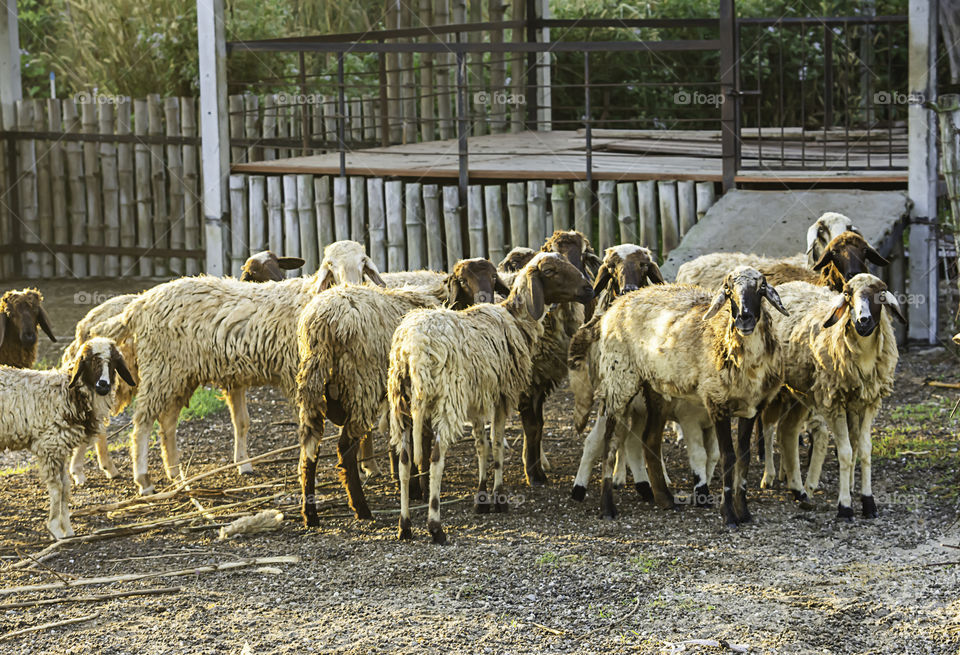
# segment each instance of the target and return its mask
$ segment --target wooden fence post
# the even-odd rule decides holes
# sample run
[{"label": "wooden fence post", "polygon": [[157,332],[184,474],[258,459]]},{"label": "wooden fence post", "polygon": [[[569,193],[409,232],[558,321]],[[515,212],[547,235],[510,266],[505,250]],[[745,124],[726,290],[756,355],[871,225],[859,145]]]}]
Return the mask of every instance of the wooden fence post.
[{"label": "wooden fence post", "polygon": [[658,222],[656,182],[652,180],[648,181],[637,181],[638,207],[639,224],[640,228],[639,235],[639,244],[650,249],[653,253],[657,254],[659,249],[657,236],[658,232],[657,226]]},{"label": "wooden fence post", "polygon": [[300,227],[297,202],[297,176],[292,174],[282,176],[283,192],[284,242],[284,254],[290,256],[301,257],[301,250]]},{"label": "wooden fence post", "polygon": [[488,252],[488,259],[496,265],[505,257],[504,238],[504,222],[501,184],[484,186],[484,202],[485,206]]},{"label": "wooden fence post", "polygon": [[443,221],[440,200],[440,187],[435,184],[428,184],[423,186],[423,198],[426,234],[428,269],[438,271],[443,270],[444,266],[443,255],[444,248],[443,233]]},{"label": "wooden fence post", "polygon": [[570,188],[568,184],[564,183],[556,183],[552,185],[550,194],[551,198],[551,205],[553,224],[553,230],[567,230],[571,229],[570,213]]},{"label": "wooden fence post", "polygon": [[336,240],[348,240],[351,238],[350,231],[350,223],[348,189],[348,179],[345,177],[335,177],[333,180],[333,206],[335,230],[335,236]]},{"label": "wooden fence post", "polygon": [[350,177],[349,201],[350,199],[350,238],[362,244],[365,242],[365,187],[366,179],[361,176]]},{"label": "wooden fence post", "polygon": [[[185,245],[185,205],[188,191],[185,184],[181,149],[180,145],[166,145],[166,163],[169,176],[169,241],[171,249],[183,249]],[[165,133],[167,137],[176,138],[180,136],[180,102],[178,97],[171,97],[164,100]],[[175,275],[185,275],[185,263],[182,257],[170,257],[169,264],[171,273]]]},{"label": "wooden fence post", "polygon": [[[325,247],[336,240],[334,227],[333,208],[330,181],[330,176],[317,176],[314,180],[315,196],[317,208],[318,236],[318,255],[321,260]],[[307,270],[306,275],[316,272]]]},{"label": "wooden fence post", "polygon": [[246,190],[245,179],[243,175],[230,175],[229,180],[229,190],[231,225],[230,271],[232,276],[237,277],[241,275],[243,263],[250,254],[248,244],[248,204],[246,196]]},{"label": "wooden fence post", "polygon": [[293,256],[293,253],[285,252],[286,241],[284,237],[283,220],[283,198],[282,179],[278,176],[268,176],[266,180],[267,184],[267,205],[269,249],[279,255]]},{"label": "wooden fence post", "polygon": [[[150,180],[151,159],[147,144],[138,140],[135,146],[135,171],[137,222],[137,246],[146,249],[152,245],[152,236],[153,222]],[[134,131],[137,136],[145,136],[148,130],[147,111],[147,104],[145,99],[136,99],[134,103]],[[146,255],[141,255],[138,259],[139,276],[148,277],[153,274],[152,258]],[[223,212],[226,213],[226,206],[223,206]]]},{"label": "wooden fence post", "polygon": [[617,231],[617,219],[614,205],[616,185],[615,181],[609,180],[600,180],[598,184],[599,236],[599,247],[601,252],[609,247],[615,245],[615,235]]},{"label": "wooden fence post", "polygon": [[546,212],[546,188],[544,180],[532,180],[527,182],[527,218],[528,246],[535,250],[539,249],[547,237]]},{"label": "wooden fence post", "polygon": [[469,257],[486,257],[486,252],[484,240],[485,232],[483,210],[483,188],[479,185],[469,185],[468,190],[468,235],[470,250]]},{"label": "wooden fence post", "polygon": [[[199,185],[198,151],[196,145],[184,145],[182,149],[183,167],[183,177],[187,195],[184,210],[184,244],[187,249],[196,250],[201,248],[203,235],[201,217],[202,201]],[[195,100],[191,97],[182,97],[180,101],[181,111],[181,132],[184,137],[197,137],[197,130]],[[185,271],[187,275],[197,275],[202,269],[202,261],[194,258],[188,258],[185,263]]]},{"label": "wooden fence post", "polygon": [[696,213],[697,221],[702,220],[704,216],[710,208],[715,202],[715,187],[714,182],[698,182],[696,185]]},{"label": "wooden fence post", "polygon": [[421,190],[421,184],[415,182],[405,184],[404,195],[404,207],[406,231],[407,251],[407,267],[411,270],[418,270],[426,267],[426,240],[424,226],[424,217]]},{"label": "wooden fence post", "polygon": [[[64,148],[60,142],[53,142],[50,146],[49,154],[52,185],[51,189],[53,206],[53,241],[57,244],[69,244],[69,228],[67,202],[67,191],[65,171]],[[47,102],[47,131],[59,132],[63,130],[60,101],[51,97]],[[57,277],[66,277],[69,271],[68,256],[63,254],[56,254],[54,272]],[[125,106],[128,125],[129,123],[129,100],[118,107],[118,112]],[[126,152],[129,158],[131,152],[129,144],[126,145]],[[123,217],[123,199],[121,195],[121,221]],[[132,159],[129,159],[129,170],[132,175]],[[133,227],[132,218],[129,225]],[[130,187],[132,191],[132,178]]]},{"label": "wooden fence post", "polygon": [[521,246],[528,246],[528,235],[526,205],[526,186],[524,182],[507,183],[507,202],[510,226],[510,243],[511,249]]},{"label": "wooden fence post", "polygon": [[574,225],[576,229],[587,237],[588,241],[593,242],[592,215],[592,206],[593,202],[591,184],[585,181],[578,181],[574,183]]},{"label": "wooden fence post", "polygon": [[314,271],[318,268],[319,262],[317,221],[314,213],[313,194],[313,176],[309,174],[301,174],[296,176],[296,185],[297,205],[299,221],[301,257],[305,260],[304,269],[310,271]]},{"label": "wooden fence post", "polygon": [[[23,243],[38,244],[40,231],[37,210],[36,165],[36,142],[31,139],[23,139],[19,144],[18,172],[16,176],[20,201],[20,217],[24,227],[21,232]],[[16,101],[17,125],[20,131],[32,131],[34,101],[26,99]],[[39,278],[41,271],[39,253],[35,251],[25,251],[23,259],[24,265],[23,274],[30,279]]]},{"label": "wooden fence post", "polygon": [[[99,145],[102,179],[102,195],[104,223],[103,228],[104,245],[118,247],[120,243],[119,189],[117,148],[113,143],[104,142]],[[110,103],[105,103],[100,106],[99,129],[100,134],[114,134],[114,106]],[[104,264],[103,272],[105,276],[112,278],[118,277],[120,272],[120,264],[118,255],[106,255],[103,260]]]},{"label": "wooden fence post", "polygon": [[[102,200],[100,192],[100,176],[97,145],[94,141],[83,142],[84,178],[87,213],[86,243],[90,245],[104,245]],[[84,133],[96,134],[98,129],[97,114],[98,105],[93,101],[82,104],[81,109],[82,126]],[[104,272],[104,255],[90,255],[88,259],[89,265],[89,274],[94,277],[101,277]]]},{"label": "wooden fence post", "polygon": [[[380,178],[369,178],[366,182],[368,191],[370,244],[369,253],[375,264],[380,271],[388,271],[386,224],[384,198],[384,180]],[[362,233],[358,242],[363,243]]]},{"label": "wooden fence post", "polygon": [[[37,183],[39,242],[49,245],[53,243],[53,204],[50,168],[50,150],[52,142],[46,141],[39,141],[38,146],[40,150],[37,157],[36,168],[36,179]],[[45,130],[47,122],[42,101],[35,99],[31,101],[33,105],[33,130],[40,132]],[[41,275],[45,278],[52,278],[54,274],[54,255],[49,252],[40,252],[39,257]]]},{"label": "wooden fence post", "polygon": [[[268,249],[267,232],[266,193],[266,178],[262,175],[249,175],[247,181],[249,190],[248,195],[249,234],[248,238],[249,250],[253,253]],[[282,255],[284,253],[274,253]]]},{"label": "wooden fence post", "polygon": [[626,243],[637,244],[637,229],[638,219],[634,184],[630,182],[617,184],[618,212],[618,218],[620,233],[620,243],[624,244]]},{"label": "wooden fence post", "polygon": [[459,200],[459,192],[457,186],[443,186],[443,207],[446,241],[447,265],[447,271],[451,271],[456,262],[463,258],[462,241],[462,233],[460,221]]},{"label": "wooden fence post", "polygon": [[[170,243],[169,233],[171,224],[166,187],[166,173],[163,146],[158,143],[149,145],[151,160],[151,177],[153,200],[153,245],[157,248],[167,248]],[[158,94],[150,94],[147,98],[148,120],[148,131],[151,136],[159,137],[164,134],[162,114],[162,104]],[[170,274],[168,258],[154,257],[154,271],[156,275],[165,276]]]},{"label": "wooden fence post", "polygon": [[386,217],[387,243],[388,271],[401,271],[406,269],[406,245],[404,235],[403,210],[403,182],[398,180],[392,180],[385,183]]},{"label": "wooden fence post", "polygon": [[682,238],[696,222],[696,200],[695,183],[692,181],[680,181],[677,183],[678,199],[679,227],[679,234]]},{"label": "wooden fence post", "polygon": [[676,190],[676,183],[672,181],[662,181],[657,183],[658,189],[662,239],[662,256],[664,257],[679,244],[679,228],[678,205]]},{"label": "wooden fence post", "polygon": [[[133,144],[118,142],[117,149],[118,211],[119,231],[119,245],[128,248],[136,246],[136,215],[134,181]],[[130,98],[124,98],[116,105],[116,133],[121,136],[129,135],[132,131],[131,110],[132,108]],[[137,261],[130,255],[122,255],[119,259],[120,276],[130,276]]]}]

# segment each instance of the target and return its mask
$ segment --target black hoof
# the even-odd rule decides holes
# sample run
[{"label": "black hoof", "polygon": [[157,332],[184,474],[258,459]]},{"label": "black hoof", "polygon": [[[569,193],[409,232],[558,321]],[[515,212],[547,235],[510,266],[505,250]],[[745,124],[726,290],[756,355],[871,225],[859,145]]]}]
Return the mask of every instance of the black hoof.
[{"label": "black hoof", "polygon": [[873,495],[869,496],[861,496],[862,506],[862,514],[864,518],[868,518],[870,519],[878,517],[878,511]]},{"label": "black hoof", "polygon": [[696,487],[695,486],[693,497],[693,505],[696,507],[709,507],[713,505],[713,500],[710,495],[709,489],[707,485],[701,485]]},{"label": "black hoof", "polygon": [[609,509],[604,509],[601,513],[601,519],[608,521],[614,521],[617,517],[617,511],[614,507]]},{"label": "black hoof", "polygon": [[412,540],[412,531],[410,527],[407,527],[398,529],[398,540]]},{"label": "black hoof", "polygon": [[722,504],[721,512],[721,516],[725,526],[729,528],[736,528],[739,524],[738,518],[732,506],[729,502]]},{"label": "black hoof", "polygon": [[812,511],[815,507],[808,494],[804,491],[791,490],[795,501],[800,509],[804,511]]},{"label": "black hoof", "polygon": [[624,484],[620,483],[615,483],[614,482],[613,487],[615,490],[621,490],[624,486]]},{"label": "black hoof", "polygon": [[578,502],[583,502],[585,498],[586,494],[586,487],[579,485],[575,485],[572,490],[571,495],[572,499]]},{"label": "black hoof", "polygon": [[367,507],[363,507],[355,510],[355,515],[358,520],[372,520],[373,516],[371,510]]},{"label": "black hoof", "polygon": [[432,538],[432,542],[437,545],[444,545],[447,540],[446,536],[444,532],[441,527],[430,528],[430,533]]},{"label": "black hoof", "polygon": [[476,494],[474,509],[477,514],[486,514],[490,512],[491,506],[489,495],[485,490]]},{"label": "black hoof", "polygon": [[534,469],[526,472],[527,481],[528,485],[538,487],[547,485],[548,481],[546,476],[542,469]]},{"label": "black hoof", "polygon": [[320,523],[318,515],[314,514],[309,515],[304,515],[304,525],[307,527],[319,527]]},{"label": "black hoof", "polygon": [[852,507],[846,507],[838,503],[838,511],[837,518],[849,523],[853,521],[853,517],[854,515]]},{"label": "black hoof", "polygon": [[745,508],[738,518],[739,524],[749,523],[753,523],[753,518],[751,513]]},{"label": "black hoof", "polygon": [[495,513],[509,513],[509,503],[505,500],[498,500],[494,505],[494,509]]},{"label": "black hoof", "polygon": [[635,484],[635,488],[642,501],[647,502],[654,502],[654,496],[651,485],[648,481],[642,481]]}]

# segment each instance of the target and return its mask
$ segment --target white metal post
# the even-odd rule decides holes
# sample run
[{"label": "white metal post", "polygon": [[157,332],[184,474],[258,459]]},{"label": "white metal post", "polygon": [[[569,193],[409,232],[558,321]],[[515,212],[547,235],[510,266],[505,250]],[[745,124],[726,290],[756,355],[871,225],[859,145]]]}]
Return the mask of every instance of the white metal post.
[{"label": "white metal post", "polygon": [[908,338],[936,344],[937,330],[937,275],[938,271],[936,230],[937,210],[937,196],[936,116],[933,111],[924,107],[922,102],[934,100],[936,88],[937,0],[909,0],[909,90],[912,97],[908,109],[908,146],[909,168],[908,195],[912,202],[909,247],[910,274],[907,293],[914,301],[909,308]]},{"label": "white metal post", "polygon": [[17,8],[15,0],[9,0],[5,3],[5,11],[0,8],[0,115],[2,119],[4,129],[15,129],[15,103],[22,98],[22,92]]},{"label": "white metal post", "polygon": [[225,269],[224,237],[224,227],[230,223],[227,219],[229,164],[229,143],[226,75],[226,56],[223,0],[197,0],[201,127],[202,197],[205,224],[206,274],[221,276]]}]

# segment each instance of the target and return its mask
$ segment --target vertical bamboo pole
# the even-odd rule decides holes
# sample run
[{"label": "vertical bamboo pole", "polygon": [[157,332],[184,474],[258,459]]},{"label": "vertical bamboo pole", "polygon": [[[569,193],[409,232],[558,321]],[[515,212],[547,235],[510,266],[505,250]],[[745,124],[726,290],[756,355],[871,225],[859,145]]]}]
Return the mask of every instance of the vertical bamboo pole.
[{"label": "vertical bamboo pole", "polygon": [[364,97],[362,100],[362,116],[363,132],[362,137],[365,142],[371,143],[377,140],[376,128],[377,124],[377,116],[375,108],[375,100],[371,97]]},{"label": "vertical bamboo pole", "polygon": [[393,180],[385,183],[387,247],[388,271],[400,271],[406,269],[406,247],[404,229],[403,182],[398,180]]},{"label": "vertical bamboo pole", "polygon": [[[149,146],[151,162],[151,181],[153,201],[153,243],[154,247],[163,249],[169,247],[169,238],[170,220],[166,187],[166,175],[163,148],[161,144],[153,144]],[[162,114],[162,105],[158,94],[150,94],[147,99],[148,119],[149,132],[151,136],[160,137],[164,134]],[[154,260],[154,273],[159,276],[166,276],[170,273],[167,258],[157,257]]]},{"label": "vertical bamboo pole", "polygon": [[589,241],[593,242],[592,215],[591,208],[593,203],[592,200],[591,183],[584,181],[574,182],[574,224],[575,228],[586,236]]},{"label": "vertical bamboo pole", "polygon": [[248,244],[249,240],[248,233],[248,204],[246,190],[245,175],[230,175],[229,180],[229,196],[231,219],[230,232],[231,236],[230,259],[231,265],[230,270],[232,276],[237,277],[241,276],[243,263],[250,254]]},{"label": "vertical bamboo pole", "polygon": [[502,187],[498,185],[486,185],[484,189],[484,197],[488,250],[488,257],[492,262],[497,263],[505,257],[504,234],[504,222],[502,198]]},{"label": "vertical bamboo pole", "polygon": [[300,243],[301,245],[299,218],[297,207],[297,176],[289,174],[282,176],[283,194],[284,254],[288,256],[301,257]]},{"label": "vertical bamboo pole", "polygon": [[[436,78],[438,127],[439,131],[439,138],[443,140],[455,138],[454,124],[452,118],[451,102],[452,98],[451,89],[451,77],[452,55],[447,53],[437,54]],[[450,24],[449,0],[434,0],[434,13],[437,24],[442,26]],[[451,35],[444,35],[442,39],[446,42],[451,41]]]},{"label": "vertical bamboo pole", "polygon": [[[186,249],[193,250],[203,249],[203,233],[201,217],[202,203],[199,186],[198,148],[194,145],[184,145],[182,149],[183,167],[183,177],[186,194],[184,213],[184,244]],[[194,97],[181,97],[180,101],[181,115],[181,132],[184,137],[197,137],[196,107]],[[185,264],[186,275],[197,275],[203,268],[203,258],[187,258]]]},{"label": "vertical bamboo pole", "polygon": [[662,256],[666,257],[679,243],[679,224],[678,205],[676,189],[676,183],[672,181],[662,181],[657,183],[658,189],[660,217],[662,238]]},{"label": "vertical bamboo pole", "polygon": [[[326,141],[326,135],[324,119],[324,113],[325,107],[322,96],[319,100],[313,107],[311,137],[321,141]],[[311,152],[315,155],[325,152],[321,149],[315,149]]]},{"label": "vertical bamboo pole", "polygon": [[[276,139],[277,135],[277,98],[275,94],[264,95],[263,102],[264,109],[263,113],[262,134],[264,140]],[[267,161],[277,159],[278,155],[277,149],[273,147],[267,147],[262,149],[262,158]]]},{"label": "vertical bamboo pole", "polygon": [[[288,97],[285,93],[280,93],[276,95],[276,130],[278,139],[285,139],[290,137],[290,107]],[[284,147],[279,147],[277,150],[277,158],[289,158],[291,155],[291,149]],[[284,182],[285,187],[286,189],[286,182]]]},{"label": "vertical bamboo pole", "polygon": [[424,268],[426,264],[426,243],[424,231],[424,224],[423,207],[420,183],[407,183],[404,190],[404,206],[407,247],[407,266],[411,270],[418,270]]},{"label": "vertical bamboo pole", "polygon": [[[153,227],[153,216],[150,181],[151,177],[151,160],[149,146],[139,139],[135,146],[135,171],[137,222],[137,247],[145,249],[151,247],[153,243],[152,231]],[[147,100],[137,98],[134,102],[134,131],[137,136],[146,136],[148,132],[148,117]],[[149,277],[153,275],[153,260],[148,256],[142,255],[138,258],[139,272],[140,277]]]},{"label": "vertical bamboo pole", "polygon": [[[244,137],[245,126],[244,115],[244,96],[238,94],[228,96],[229,125],[229,134],[232,144]],[[230,157],[231,163],[242,163],[246,161],[245,152],[245,148],[241,146],[231,145],[230,150]]]},{"label": "vertical bamboo pole", "polygon": [[[418,130],[417,111],[416,75],[413,66],[413,52],[400,53],[399,57],[401,72],[401,99],[403,119],[403,143],[416,143]],[[410,28],[411,23],[411,14],[413,10],[405,1],[400,7],[398,16],[400,29]]]},{"label": "vertical bamboo pole", "polygon": [[337,100],[335,96],[323,96],[324,118],[324,139],[327,143],[334,144],[334,148],[337,141],[337,112]]},{"label": "vertical bamboo pole", "polygon": [[[384,180],[380,178],[370,178],[366,180],[368,193],[370,245],[369,250],[370,255],[379,270],[388,270],[387,247],[387,239],[385,219]],[[361,236],[360,243],[364,242]]]},{"label": "vertical bamboo pole", "polygon": [[483,187],[479,185],[469,185],[468,190],[468,233],[470,252],[469,257],[486,257],[486,251],[484,239],[485,231],[483,209]]},{"label": "vertical bamboo pole", "polygon": [[[67,204],[67,189],[65,172],[64,149],[61,141],[54,141],[49,146],[49,150],[53,222],[53,243],[58,244],[69,244],[69,228]],[[60,100],[51,97],[47,102],[47,130],[53,132],[59,132],[63,129],[61,111]],[[55,259],[54,274],[58,277],[65,277],[69,270],[68,255],[56,254]],[[118,107],[118,112],[122,106],[126,106],[126,112],[129,117],[129,100]]]},{"label": "vertical bamboo pole", "polygon": [[292,255],[294,254],[285,252],[285,242],[283,224],[283,196],[282,179],[278,176],[267,176],[267,200],[268,234],[269,249],[276,254]]},{"label": "vertical bamboo pole", "polygon": [[[316,211],[318,226],[318,255],[322,258],[325,247],[336,240],[334,226],[333,210],[330,180],[330,176],[318,176],[314,178],[315,196],[317,207]],[[316,271],[307,270],[304,274],[311,274]]]},{"label": "vertical bamboo pole", "polygon": [[459,194],[457,186],[444,186],[442,191],[443,197],[443,209],[446,241],[447,271],[451,271],[456,262],[463,258],[462,235],[459,206]]},{"label": "vertical bamboo pole", "polygon": [[[184,180],[183,164],[180,145],[172,144],[166,146],[166,159],[169,176],[169,205],[170,227],[169,241],[171,249],[185,249],[185,204],[188,193]],[[180,137],[180,102],[178,97],[171,97],[164,100],[165,132],[167,137],[174,139]],[[171,273],[177,275],[185,275],[185,263],[183,257],[172,257],[169,261]]]},{"label": "vertical bamboo pole", "polygon": [[618,218],[620,234],[620,243],[626,243],[637,244],[637,226],[637,214],[636,191],[634,183],[630,182],[617,184]]},{"label": "vertical bamboo pole", "polygon": [[[389,143],[401,143],[403,136],[402,107],[400,98],[401,90],[400,71],[398,70],[399,60],[398,54],[389,52],[385,54],[387,83],[387,103]],[[403,4],[398,0],[386,0],[386,30],[396,30],[399,26],[399,17]],[[395,43],[396,39],[389,39],[387,43]]]},{"label": "vertical bamboo pole", "polygon": [[[483,66],[483,53],[469,53],[468,58],[467,98],[472,120],[471,136],[479,136],[486,133],[487,123],[487,113],[490,95],[486,87]],[[484,0],[469,0],[469,14],[471,23],[479,23],[483,22],[482,10]],[[481,43],[483,36],[482,32],[474,30],[467,34],[467,42],[472,43]],[[488,99],[486,103],[477,101],[484,98]]]},{"label": "vertical bamboo pole", "polygon": [[528,246],[534,249],[539,249],[547,237],[546,212],[546,197],[545,180],[532,180],[527,183],[527,216]]},{"label": "vertical bamboo pole", "polygon": [[598,182],[599,236],[599,246],[602,251],[615,244],[617,228],[617,221],[615,207],[615,192],[616,182],[609,180],[602,180]]},{"label": "vertical bamboo pole", "polygon": [[[436,88],[434,84],[434,53],[421,53],[419,62],[420,76],[419,84],[420,88],[420,116],[421,137],[422,141],[433,141],[436,137],[436,130],[434,106],[435,99],[434,95]],[[419,27],[433,25],[432,0],[419,0],[418,5]],[[424,37],[420,41],[429,42],[432,37]]]},{"label": "vertical bamboo pole", "polygon": [[[105,246],[119,247],[120,241],[118,156],[116,146],[112,143],[104,142],[99,145],[102,179],[102,197],[104,222],[103,237]],[[99,134],[115,134],[114,117],[114,105],[105,102],[100,108],[99,123]],[[111,278],[117,278],[120,273],[120,261],[118,255],[105,255],[104,260],[104,275]]]},{"label": "vertical bamboo pole", "polygon": [[309,271],[314,271],[318,268],[319,262],[317,221],[314,213],[313,196],[313,176],[308,174],[301,174],[296,176],[296,188],[301,244],[300,242],[301,256],[305,261],[304,268]]},{"label": "vertical bamboo pole", "polygon": [[[524,54],[519,52],[513,55],[511,62],[511,93],[516,98],[524,97],[526,90],[526,79],[528,72]],[[524,132],[526,106],[522,103],[514,103],[510,108],[510,132],[515,133]],[[518,21],[526,20],[526,8],[527,4],[525,0],[515,0],[512,5],[513,20]],[[512,33],[512,41],[516,43],[523,43],[525,39],[525,28],[513,28]]]},{"label": "vertical bamboo pole", "polygon": [[552,185],[550,194],[551,198],[551,210],[554,230],[569,230],[571,227],[570,212],[570,188],[568,184],[564,183],[556,183]]},{"label": "vertical bamboo pole", "polygon": [[[505,96],[506,66],[506,53],[492,52],[489,57],[490,67],[490,97],[492,102],[490,116],[490,133],[499,134],[506,132],[506,107],[503,101]],[[493,22],[501,22],[504,18],[504,0],[488,0],[488,21]],[[492,29],[490,33],[490,44],[501,44],[504,40],[504,29]]]},{"label": "vertical bamboo pole", "polygon": [[365,243],[365,178],[360,176],[350,177],[349,195],[350,203],[350,238],[362,244]]},{"label": "vertical bamboo pole", "polygon": [[335,232],[336,240],[348,240],[351,238],[350,229],[350,220],[348,190],[348,179],[345,177],[337,177],[333,179],[333,187],[334,191],[333,200],[333,207],[335,226]]},{"label": "vertical bamboo pole", "polygon": [[713,182],[700,182],[696,184],[696,215],[697,221],[702,220],[704,216],[710,208],[715,202],[715,186]]},{"label": "vertical bamboo pole", "polygon": [[[37,176],[36,171],[37,158],[36,153],[36,142],[31,139],[21,139],[19,145],[18,171],[16,176],[20,202],[20,216],[22,224],[21,235],[23,242],[27,244],[37,244],[41,242],[38,212]],[[36,102],[29,99],[15,101],[18,130],[25,131],[33,131],[33,117],[36,107]],[[37,279],[41,274],[42,269],[39,254],[36,250],[26,250],[23,259],[24,264],[23,273],[30,279]]]},{"label": "vertical bamboo pole", "polygon": [[[260,136],[259,97],[253,94],[244,94],[244,114],[243,118],[244,128],[244,136],[248,139],[258,140]],[[262,160],[262,148],[252,145],[245,148],[245,161],[249,162]]]},{"label": "vertical bamboo pole", "polygon": [[355,143],[362,142],[364,138],[363,129],[362,102],[361,98],[357,97],[350,100],[350,109],[351,111],[350,122],[352,138]]},{"label": "vertical bamboo pole", "polygon": [[679,229],[679,237],[683,237],[696,222],[696,206],[695,183],[692,181],[680,181],[677,183],[678,197]]},{"label": "vertical bamboo pole", "polygon": [[[51,185],[50,160],[50,142],[38,141],[37,146],[36,176],[37,183],[39,239],[41,243],[49,245],[53,243],[53,211]],[[36,100],[31,100],[33,107],[33,121],[32,130],[39,132],[45,131],[47,122],[42,101]],[[50,252],[40,252],[39,257],[41,275],[45,278],[52,278],[54,274],[54,255]]]},{"label": "vertical bamboo pole", "polygon": [[[510,226],[510,244],[511,248],[528,245],[528,239],[526,205],[526,186],[524,182],[507,183],[507,202]],[[540,247],[538,245],[529,247]]]},{"label": "vertical bamboo pole", "polygon": [[248,186],[248,203],[249,229],[248,242],[250,251],[254,253],[268,249],[267,230],[266,195],[266,178],[261,175],[251,175],[247,178]]},{"label": "vertical bamboo pole", "polygon": [[[84,179],[87,210],[87,220],[86,243],[95,246],[104,245],[102,201],[100,191],[100,176],[97,144],[91,141],[83,143],[84,173]],[[81,112],[83,131],[89,134],[96,134],[98,129],[97,114],[98,105],[91,102],[82,105]],[[102,277],[104,270],[104,255],[92,255],[88,258],[90,275],[94,277]]]},{"label": "vertical bamboo pole", "polygon": [[435,184],[425,184],[423,188],[423,198],[427,245],[427,256],[429,269],[438,271],[444,269],[443,256],[444,249],[443,232],[443,223],[440,200],[440,193],[439,186]]},{"label": "vertical bamboo pole", "polygon": [[658,238],[658,219],[656,181],[638,181],[637,184],[639,222],[640,226],[639,239],[639,245],[643,245],[655,253],[659,253]]}]

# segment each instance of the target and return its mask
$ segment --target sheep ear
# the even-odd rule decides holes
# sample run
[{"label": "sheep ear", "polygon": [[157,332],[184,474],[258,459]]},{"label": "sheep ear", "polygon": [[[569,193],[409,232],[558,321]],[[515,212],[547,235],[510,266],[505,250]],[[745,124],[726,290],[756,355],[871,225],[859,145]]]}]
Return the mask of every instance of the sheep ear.
[{"label": "sheep ear", "polygon": [[602,260],[597,256],[588,244],[586,251],[582,254],[582,258],[584,266],[588,271],[592,277],[596,277],[602,265]]},{"label": "sheep ear", "polygon": [[510,292],[510,288],[506,284],[500,277],[499,275],[495,275],[494,284],[494,291],[504,297],[508,296]]},{"label": "sheep ear", "polygon": [[113,364],[116,372],[130,387],[135,387],[136,383],[126,364],[125,360],[116,347],[111,347],[111,361]]},{"label": "sheep ear", "polygon": [[868,246],[866,252],[866,259],[870,262],[878,266],[888,266],[890,262],[879,254],[873,247]]},{"label": "sheep ear", "polygon": [[613,279],[607,266],[604,263],[598,270],[593,287],[594,296],[599,295]]},{"label": "sheep ear", "polygon": [[82,356],[78,356],[75,362],[70,384],[69,386],[73,387],[78,386],[81,382],[82,370],[83,372],[82,365],[84,360]]},{"label": "sheep ear", "polygon": [[651,283],[656,284],[665,284],[665,281],[660,270],[658,266],[655,262],[651,262],[647,269],[647,276]]},{"label": "sheep ear", "polygon": [[532,272],[528,275],[527,282],[526,307],[528,312],[534,320],[541,320],[545,310],[543,288],[539,272]]},{"label": "sheep ear", "polygon": [[727,298],[726,288],[721,288],[714,298],[710,306],[701,319],[707,321],[714,316],[722,307]]},{"label": "sheep ear", "polygon": [[294,270],[303,267],[305,264],[305,260],[298,257],[278,257],[277,259],[279,267],[284,270]]},{"label": "sheep ear", "polygon": [[882,291],[880,299],[881,303],[889,308],[895,317],[903,324],[907,323],[899,303],[893,294],[888,291]]},{"label": "sheep ear", "polygon": [[[39,308],[38,319],[38,324],[51,341],[55,343],[56,339],[52,329],[48,315],[42,306]],[[2,341],[1,337],[0,341]]]},{"label": "sheep ear", "polygon": [[4,339],[7,320],[7,317],[5,313],[0,313],[0,343],[1,345]]},{"label": "sheep ear", "polygon": [[380,276],[379,272],[369,257],[365,257],[363,272],[373,283],[381,287],[386,287],[386,284]]},{"label": "sheep ear", "polygon": [[822,325],[823,328],[828,328],[834,325],[841,319],[847,308],[846,295],[841,294],[838,300],[831,309],[829,316]]},{"label": "sheep ear", "polygon": [[447,297],[445,304],[447,307],[456,309],[459,308],[463,309],[463,305],[458,303],[458,302],[462,289],[459,278],[453,274],[449,274],[447,277],[446,288],[447,286]]},{"label": "sheep ear", "polygon": [[819,271],[829,263],[833,261],[833,252],[830,250],[824,250],[821,254],[819,259],[811,269],[815,271]]},{"label": "sheep ear", "polygon": [[769,284],[765,284],[764,297],[781,313],[786,316],[789,316],[789,313],[783,305],[779,295],[775,288]]},{"label": "sheep ear", "polygon": [[332,270],[327,266],[323,266],[321,269],[323,272],[318,288],[320,292],[324,291],[328,289],[333,286],[334,280],[334,274]]}]

